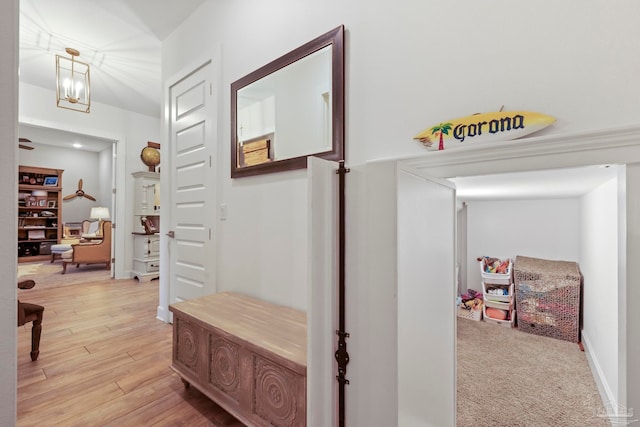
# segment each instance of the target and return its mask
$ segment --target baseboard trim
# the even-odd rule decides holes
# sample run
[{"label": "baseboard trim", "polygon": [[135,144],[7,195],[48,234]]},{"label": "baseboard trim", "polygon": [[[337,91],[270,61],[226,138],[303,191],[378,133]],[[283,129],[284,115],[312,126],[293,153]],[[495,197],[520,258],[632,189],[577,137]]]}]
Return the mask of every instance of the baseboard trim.
[{"label": "baseboard trim", "polygon": [[157,306],[157,319],[161,321],[166,323],[170,323],[170,320],[168,314],[169,314],[167,309],[166,311],[165,308],[161,306]]},{"label": "baseboard trim", "polygon": [[[606,405],[607,402],[616,403],[617,401],[605,377],[597,358],[593,353],[591,344],[587,332],[583,330],[581,333],[581,337],[587,359],[593,376],[601,398]],[[617,405],[613,405],[614,408]]]}]

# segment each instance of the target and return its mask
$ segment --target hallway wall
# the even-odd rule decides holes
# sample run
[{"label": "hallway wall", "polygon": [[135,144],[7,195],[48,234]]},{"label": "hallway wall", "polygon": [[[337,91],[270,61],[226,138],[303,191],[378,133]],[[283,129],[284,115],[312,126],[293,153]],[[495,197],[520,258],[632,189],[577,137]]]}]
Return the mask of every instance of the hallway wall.
[{"label": "hallway wall", "polygon": [[[4,144],[0,158],[0,182],[7,183],[15,182],[18,173],[17,160],[18,88],[17,84],[18,72],[18,24],[19,4],[18,0],[10,0],[0,3],[0,51],[4,52],[3,59],[0,63],[0,99],[4,99],[0,106],[0,138]],[[9,283],[0,287],[0,337],[0,362],[4,366],[0,371],[0,425],[15,426],[16,416],[17,356],[16,352],[17,344],[16,323],[17,313],[16,296],[17,292],[16,287]],[[17,222],[17,207],[15,203],[0,203],[0,238],[3,243],[0,247],[0,276],[7,278],[15,278],[17,269],[17,242],[16,238]],[[0,185],[0,199],[10,201],[18,200],[17,185]]]},{"label": "hallway wall", "polygon": [[[548,0],[524,5],[503,0],[443,2],[340,1],[276,0],[267,3],[257,0],[209,0],[163,43],[163,81],[204,57],[211,57],[212,46],[220,47],[219,125],[217,143],[220,188],[218,202],[227,204],[228,219],[218,222],[218,290],[240,290],[271,301],[300,308],[307,307],[306,285],[308,273],[307,175],[303,170],[234,180],[229,179],[230,139],[230,83],[339,24],[346,26],[346,162],[353,167],[348,180],[360,179],[353,166],[375,159],[410,157],[428,153],[412,136],[442,121],[479,112],[525,109],[552,115],[558,121],[537,135],[554,135],[637,123],[640,80],[634,77],[640,67],[640,57],[633,55],[640,32],[634,18],[640,14],[640,3],[630,0],[619,1],[614,9],[606,0],[560,3]],[[376,369],[379,361],[395,361],[394,286],[392,281],[380,281],[377,287],[371,287],[370,271],[361,271],[361,264],[350,265],[348,299],[352,305],[347,323],[352,335],[350,344],[352,382],[347,391],[350,404],[346,422],[357,427],[379,422],[392,426],[396,402],[388,397],[396,381],[393,363],[385,370]],[[357,256],[364,257],[375,249],[363,246]],[[241,261],[245,256],[255,261],[251,270]],[[350,224],[351,229],[365,225]]]},{"label": "hallway wall", "polygon": [[584,316],[582,337],[591,356],[595,369],[594,375],[605,389],[606,401],[620,401],[619,379],[618,375],[620,351],[620,330],[618,317],[619,307],[619,294],[617,285],[619,278],[617,267],[619,263],[618,244],[620,240],[625,240],[625,235],[619,235],[621,228],[618,223],[618,179],[612,179],[599,186],[582,198],[580,209],[582,213],[581,230],[582,240],[580,258],[580,268],[584,277],[583,298],[583,310]]}]

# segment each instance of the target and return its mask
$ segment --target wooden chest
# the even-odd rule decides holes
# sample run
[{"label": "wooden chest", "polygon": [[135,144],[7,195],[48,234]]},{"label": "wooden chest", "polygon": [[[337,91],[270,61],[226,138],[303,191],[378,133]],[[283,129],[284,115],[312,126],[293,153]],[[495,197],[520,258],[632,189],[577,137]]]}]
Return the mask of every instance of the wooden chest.
[{"label": "wooden chest", "polygon": [[252,426],[306,426],[306,314],[298,310],[272,304],[240,294],[225,292],[173,304],[169,308],[173,315],[173,354],[172,367],[182,378],[186,386],[193,385],[245,424]]}]

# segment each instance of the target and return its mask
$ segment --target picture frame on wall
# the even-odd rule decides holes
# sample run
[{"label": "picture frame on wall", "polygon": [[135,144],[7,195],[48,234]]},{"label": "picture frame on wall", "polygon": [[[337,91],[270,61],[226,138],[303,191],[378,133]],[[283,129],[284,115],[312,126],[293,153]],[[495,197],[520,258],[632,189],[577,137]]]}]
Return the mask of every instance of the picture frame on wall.
[{"label": "picture frame on wall", "polygon": [[44,180],[43,185],[46,186],[54,186],[54,187],[58,185],[58,177],[56,176],[48,176],[44,178]]}]

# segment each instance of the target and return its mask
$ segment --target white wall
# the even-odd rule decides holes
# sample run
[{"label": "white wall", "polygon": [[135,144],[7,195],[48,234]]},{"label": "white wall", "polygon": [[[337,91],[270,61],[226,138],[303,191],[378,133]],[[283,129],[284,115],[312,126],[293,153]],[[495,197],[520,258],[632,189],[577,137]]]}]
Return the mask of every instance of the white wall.
[{"label": "white wall", "polygon": [[[620,256],[618,272],[622,283],[630,285],[619,287],[619,294],[620,303],[619,312],[619,326],[621,336],[625,336],[626,340],[620,347],[620,366],[626,366],[625,375],[619,375],[621,400],[626,403],[626,407],[637,412],[640,407],[640,365],[636,362],[640,357],[640,340],[638,330],[640,323],[640,312],[637,308],[637,303],[640,299],[640,287],[633,285],[640,276],[640,265],[637,261],[640,257],[640,163],[626,164],[625,174],[618,175],[618,179],[625,184],[618,189],[620,213],[623,219],[619,219],[618,223],[627,238],[619,241],[619,252]],[[626,192],[626,197],[620,195]]]},{"label": "white wall", "polygon": [[[607,0],[560,2],[544,0],[526,5],[505,0],[442,2],[341,1],[279,0],[264,2],[257,0],[209,0],[163,44],[163,80],[207,54],[207,46],[221,44],[221,65],[219,135],[220,203],[227,203],[229,220],[219,223],[218,289],[237,289],[279,303],[305,308],[307,261],[306,174],[302,171],[230,181],[229,85],[234,81],[296,47],[343,23],[346,28],[346,161],[353,166],[375,158],[394,158],[424,154],[424,147],[411,139],[416,133],[443,120],[504,108],[538,111],[556,117],[558,121],[542,133],[554,134],[636,123],[640,84],[634,73],[640,66],[640,57],[631,54],[640,36],[640,28],[635,22],[640,13],[640,2],[624,0],[613,8]],[[392,286],[372,289],[360,282],[366,274],[359,272],[350,284],[349,302],[359,305],[350,328],[352,361],[358,355],[376,358],[371,349],[393,344],[393,325],[384,342],[372,343],[368,313],[388,312],[387,297],[393,294]],[[395,405],[367,399],[379,392],[375,387],[357,386],[355,381],[347,388],[351,405],[347,413],[348,425],[371,425],[362,420],[387,420]],[[376,384],[394,384],[394,368],[378,369],[373,362],[357,360],[375,371]],[[241,261],[246,255],[258,261],[251,270]]]},{"label": "white wall", "polygon": [[61,148],[48,145],[33,143],[34,150],[19,150],[19,165],[32,166],[60,169],[64,171],[62,175],[62,197],[75,193],[78,187],[79,180],[83,179],[83,191],[97,198],[95,202],[83,197],[62,202],[62,222],[80,222],[89,218],[91,207],[100,206],[111,207],[111,198],[104,199],[101,190],[102,186],[105,181],[110,185],[111,179],[110,169],[108,175],[103,175],[100,165],[99,153],[74,149]]},{"label": "white wall", "polygon": [[98,174],[100,177],[98,193],[94,196],[101,203],[97,206],[102,206],[109,207],[111,213],[113,216],[113,206],[112,201],[113,195],[112,190],[115,186],[114,167],[113,147],[109,147],[98,153]]},{"label": "white wall", "polygon": [[595,370],[594,375],[599,378],[607,397],[605,401],[620,402],[618,375],[619,366],[618,291],[618,203],[617,179],[615,178],[599,186],[581,198],[581,208],[582,215],[581,228],[582,241],[580,259],[580,267],[584,277],[583,298],[582,302],[584,315],[582,337],[592,361]]},{"label": "white wall", "polygon": [[552,260],[579,261],[580,253],[580,204],[578,198],[566,199],[495,201],[467,202],[467,288],[482,291],[479,263],[475,260],[480,256],[508,257],[514,260],[517,255],[527,256]]},{"label": "white wall", "polygon": [[[14,284],[17,268],[17,242],[16,238],[17,222],[17,203],[0,203],[0,239],[3,243],[0,247],[0,275],[7,279],[0,288],[0,360],[3,366],[0,370],[0,425],[12,426],[16,423],[17,345],[16,318],[17,320],[16,288]],[[0,138],[3,142],[2,154],[0,158],[0,182],[7,183],[16,182],[18,171],[17,164],[18,88],[17,84],[18,68],[18,24],[19,4],[18,0],[11,0],[0,3],[0,51],[5,53],[0,65],[0,99],[4,99],[0,106]],[[5,201],[17,201],[17,185],[1,185],[0,190],[0,198]]]},{"label": "white wall", "polygon": [[[229,178],[229,87],[230,83],[305,42],[340,24],[345,24],[347,31],[347,161],[354,165],[370,159],[423,154],[425,149],[411,137],[434,123],[480,111],[497,110],[502,104],[508,109],[524,108],[552,115],[559,120],[546,133],[580,130],[633,122],[637,119],[627,102],[640,94],[640,84],[629,71],[640,66],[640,59],[625,53],[639,32],[631,17],[640,7],[636,2],[627,1],[613,9],[603,0],[580,3],[580,15],[575,13],[576,4],[546,1],[527,6],[496,0],[489,2],[403,2],[401,8],[395,3],[355,1],[346,4],[337,0],[321,2],[282,0],[266,3],[254,0],[209,1],[163,43],[163,77],[171,76],[207,51],[201,46],[220,43],[222,47],[220,102],[220,139],[221,202],[226,202],[231,220],[223,224],[219,284],[238,282],[230,272],[243,249],[233,243],[242,240],[244,225],[257,215],[276,225],[267,212],[253,210],[249,201],[258,198],[289,208],[287,200],[280,200],[282,186],[272,184],[274,179],[254,179],[251,184],[232,184]],[[287,268],[281,260],[288,252],[277,248],[261,256],[268,265]],[[298,193],[303,173],[293,172],[279,176]],[[424,25],[426,16],[451,16],[451,25]],[[306,225],[304,220],[296,222],[294,232],[285,231],[283,235],[304,235]],[[433,58],[433,40],[440,52],[450,52],[449,59]],[[302,307],[303,301],[288,296],[283,302]],[[301,194],[294,204],[303,206],[307,199]],[[589,93],[589,102],[573,102],[585,94]],[[285,246],[296,245],[295,240],[279,240]],[[246,28],[260,28],[260,38]],[[296,283],[306,275],[301,272],[293,277]]]}]

